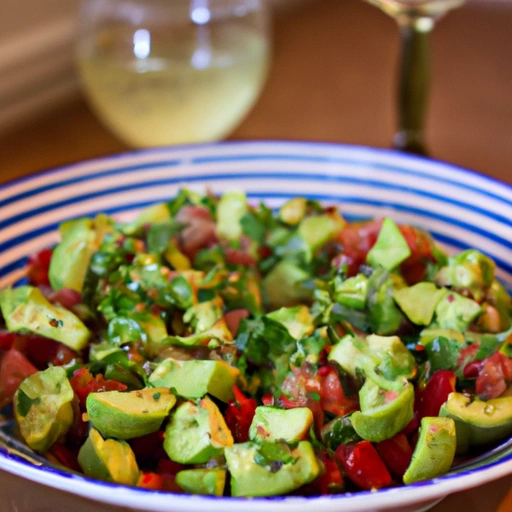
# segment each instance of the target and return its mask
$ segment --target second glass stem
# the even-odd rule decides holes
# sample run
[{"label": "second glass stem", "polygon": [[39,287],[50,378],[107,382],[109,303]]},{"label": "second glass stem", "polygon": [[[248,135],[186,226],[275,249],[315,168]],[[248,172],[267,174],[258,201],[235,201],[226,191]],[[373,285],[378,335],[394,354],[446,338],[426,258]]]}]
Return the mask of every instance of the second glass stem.
[{"label": "second glass stem", "polygon": [[401,65],[398,96],[399,118],[399,129],[393,140],[393,144],[396,149],[423,155],[427,154],[424,138],[424,131],[430,83],[430,60],[429,35],[433,27],[434,21],[430,18],[404,16],[399,22],[401,30],[402,48]]}]

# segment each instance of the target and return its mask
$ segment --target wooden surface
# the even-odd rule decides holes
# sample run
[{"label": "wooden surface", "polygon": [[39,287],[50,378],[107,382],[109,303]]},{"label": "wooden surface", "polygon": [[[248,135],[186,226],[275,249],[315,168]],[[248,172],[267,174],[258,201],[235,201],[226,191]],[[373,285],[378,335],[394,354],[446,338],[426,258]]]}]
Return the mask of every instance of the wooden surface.
[{"label": "wooden surface", "polygon": [[[396,61],[399,47],[398,32],[393,21],[359,0],[318,0],[278,18],[275,24],[275,49],[273,66],[265,91],[251,113],[232,135],[231,139],[283,139],[333,141],[382,147],[388,147],[394,130],[394,92]],[[432,38],[433,82],[427,133],[428,142],[433,156],[512,183],[512,3],[495,3],[489,0],[453,12],[438,24]],[[129,149],[104,129],[90,112],[82,99],[77,98],[22,129],[0,137],[0,181],[5,181],[78,160]],[[434,508],[434,512],[489,512],[497,510],[498,504],[512,484],[512,479],[508,477],[493,483],[449,497]]]}]

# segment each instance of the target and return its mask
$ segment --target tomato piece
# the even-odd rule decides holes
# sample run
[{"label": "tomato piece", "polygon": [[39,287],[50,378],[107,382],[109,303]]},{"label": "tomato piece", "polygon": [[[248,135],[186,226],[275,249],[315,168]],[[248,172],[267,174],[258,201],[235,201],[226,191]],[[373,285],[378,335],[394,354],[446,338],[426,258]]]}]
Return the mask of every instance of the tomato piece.
[{"label": "tomato piece", "polygon": [[78,472],[82,472],[79,464],[77,459],[77,455],[62,443],[55,443],[50,450],[50,454],[54,456],[59,462],[68,468],[74,471]]},{"label": "tomato piece", "polygon": [[412,253],[406,261],[407,264],[411,264],[419,261],[420,260],[427,259],[434,260],[432,249],[432,242],[430,236],[422,230],[409,225],[399,225],[399,230],[406,241]]},{"label": "tomato piece", "polygon": [[77,355],[74,351],[62,343],[34,334],[18,334],[12,347],[22,351],[26,356],[38,369],[43,370],[47,368],[49,363],[55,366],[62,366],[76,359]]},{"label": "tomato piece", "polygon": [[417,396],[418,402],[417,407],[420,421],[424,417],[433,417],[438,416],[441,406],[446,402],[449,394],[455,391],[456,377],[452,371],[446,370],[439,370],[431,376],[423,390],[417,390]]},{"label": "tomato piece", "polygon": [[253,419],[257,405],[256,399],[246,397],[237,386],[233,386],[234,400],[229,401],[224,416],[227,425],[234,437],[236,442],[246,442],[249,438],[249,429]]},{"label": "tomato piece", "polygon": [[358,409],[358,404],[357,400],[347,398],[344,392],[338,375],[335,369],[329,366],[324,366],[319,369],[318,374],[320,381],[320,401],[322,409],[337,416],[342,416]]},{"label": "tomato piece", "polygon": [[163,431],[157,431],[131,440],[130,439],[129,443],[136,457],[137,461],[141,466],[146,467],[153,466],[158,463],[158,461],[167,457],[165,450],[163,449],[164,433]]},{"label": "tomato piece", "polygon": [[154,490],[163,490],[164,480],[163,476],[159,474],[150,472],[145,472],[141,471],[139,479],[137,483],[137,487],[140,487],[145,489]]},{"label": "tomato piece", "polygon": [[0,361],[0,409],[10,403],[15,393],[25,378],[37,372],[37,368],[33,365],[28,360],[23,354],[16,349],[12,348],[3,354]]},{"label": "tomato piece", "polygon": [[102,374],[97,374],[95,378],[87,368],[83,367],[75,371],[73,376],[70,380],[71,386],[79,398],[81,407],[85,410],[85,406],[88,395],[92,392],[115,391],[124,391],[128,388],[126,385],[114,380],[105,380]]},{"label": "tomato piece", "polygon": [[403,433],[398,433],[393,437],[376,444],[376,449],[386,466],[393,475],[399,478],[402,478],[411,461],[413,451],[405,434]]},{"label": "tomato piece", "polygon": [[338,465],[329,455],[325,449],[316,453],[317,457],[321,460],[325,469],[312,483],[306,486],[301,489],[301,494],[314,495],[322,495],[339,493],[343,489],[344,481],[341,471]]},{"label": "tomato piece", "polygon": [[48,275],[49,267],[53,251],[50,249],[44,249],[33,255],[29,256],[27,264],[27,274],[30,285],[38,286],[42,285],[46,286],[50,286]]},{"label": "tomato piece", "polygon": [[483,400],[488,400],[500,396],[507,388],[506,380],[512,379],[512,361],[502,353],[497,352],[485,360],[484,364],[476,380],[475,387],[476,394]]},{"label": "tomato piece", "polygon": [[275,400],[272,394],[270,393],[266,393],[268,394],[263,395],[261,399],[263,405],[268,406],[274,406],[275,402]]},{"label": "tomato piece", "polygon": [[73,307],[82,302],[82,297],[80,293],[72,289],[64,288],[52,293],[48,296],[48,300],[53,304],[58,304],[67,309],[71,311]]},{"label": "tomato piece", "polygon": [[200,206],[192,206],[188,205],[180,209],[175,218],[177,221],[186,225],[179,237],[179,243],[181,251],[188,257],[193,260],[198,251],[214,244],[218,241],[216,234],[216,225],[211,216],[210,212],[207,208]]},{"label": "tomato piece", "polygon": [[485,362],[486,361],[480,360],[476,360],[469,363],[464,367],[463,372],[463,376],[467,379],[477,378],[484,366]]},{"label": "tomato piece", "polygon": [[229,330],[234,337],[236,337],[241,320],[248,317],[250,314],[248,310],[244,308],[238,309],[227,312],[224,316],[224,319]]},{"label": "tomato piece", "polygon": [[339,446],[335,453],[335,458],[342,466],[348,478],[358,486],[363,489],[368,490],[381,488],[391,484],[392,480],[391,476],[383,461],[374,447],[369,441],[361,441],[357,443],[351,443]]},{"label": "tomato piece", "polygon": [[253,256],[246,251],[242,249],[227,248],[225,252],[226,262],[231,265],[238,265],[246,267],[255,267],[256,261]]},{"label": "tomato piece", "polygon": [[16,334],[6,330],[7,329],[0,329],[0,350],[8,350],[12,348],[14,343],[16,339]]}]

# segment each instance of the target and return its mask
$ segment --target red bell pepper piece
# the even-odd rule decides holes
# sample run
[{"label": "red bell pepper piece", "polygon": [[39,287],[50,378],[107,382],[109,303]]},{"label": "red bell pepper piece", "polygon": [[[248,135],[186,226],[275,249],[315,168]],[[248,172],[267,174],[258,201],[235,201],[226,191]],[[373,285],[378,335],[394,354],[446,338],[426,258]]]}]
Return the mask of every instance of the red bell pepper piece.
[{"label": "red bell pepper piece", "polygon": [[249,429],[253,419],[257,405],[256,399],[246,397],[237,386],[233,386],[233,391],[235,399],[229,401],[224,417],[227,425],[234,437],[236,442],[246,442],[249,438]]},{"label": "red bell pepper piece", "polygon": [[449,394],[455,391],[456,377],[452,371],[446,370],[439,370],[432,375],[428,381],[424,389],[417,391],[417,397],[418,401],[417,406],[420,421],[424,417],[433,417],[438,416],[441,406],[446,402]]},{"label": "red bell pepper piece", "polygon": [[368,441],[363,441],[356,443],[351,443],[339,446],[335,453],[335,459],[340,462],[348,478],[361,488],[366,490],[377,489],[391,484],[392,480],[391,476],[383,461],[372,444]]},{"label": "red bell pepper piece", "polygon": [[404,433],[398,433],[393,437],[376,444],[377,451],[391,473],[398,478],[402,478],[411,461],[413,451]]}]

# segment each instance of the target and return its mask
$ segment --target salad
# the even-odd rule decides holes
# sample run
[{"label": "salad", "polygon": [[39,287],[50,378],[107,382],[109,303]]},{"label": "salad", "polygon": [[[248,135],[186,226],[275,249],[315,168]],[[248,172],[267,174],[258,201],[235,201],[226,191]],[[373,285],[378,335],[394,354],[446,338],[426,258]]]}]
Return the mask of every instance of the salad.
[{"label": "salad", "polygon": [[96,479],[157,490],[237,497],[338,494],[414,483],[446,474],[458,459],[492,447],[512,434],[512,299],[495,277],[495,262],[474,248],[448,257],[422,229],[396,223],[389,218],[349,224],[337,209],[298,196],[274,211],[263,204],[251,205],[241,191],[228,192],[220,197],[183,190],[171,201],[149,207],[134,221],[121,223],[106,215],[70,220],[60,226],[61,243],[28,258],[26,283],[0,291],[0,410],[13,416],[23,442],[55,463]]}]

